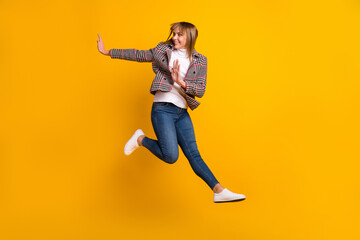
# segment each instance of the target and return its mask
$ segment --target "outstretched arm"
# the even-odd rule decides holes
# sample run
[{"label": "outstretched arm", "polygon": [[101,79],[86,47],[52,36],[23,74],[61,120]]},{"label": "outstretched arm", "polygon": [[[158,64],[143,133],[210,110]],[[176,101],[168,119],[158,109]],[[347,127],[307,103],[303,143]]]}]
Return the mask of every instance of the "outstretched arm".
[{"label": "outstretched arm", "polygon": [[100,35],[98,33],[99,39],[98,41],[97,39],[98,48],[99,52],[105,55],[109,56],[114,59],[121,59],[134,61],[141,62],[151,62],[153,61],[153,57],[155,53],[156,49],[154,48],[147,50],[127,49],[113,49],[107,50],[105,49],[103,41]]},{"label": "outstretched arm", "polygon": [[153,49],[147,50],[127,49],[110,49],[109,53],[111,58],[116,59],[121,59],[133,61],[142,62],[152,62],[155,50],[154,47]]}]

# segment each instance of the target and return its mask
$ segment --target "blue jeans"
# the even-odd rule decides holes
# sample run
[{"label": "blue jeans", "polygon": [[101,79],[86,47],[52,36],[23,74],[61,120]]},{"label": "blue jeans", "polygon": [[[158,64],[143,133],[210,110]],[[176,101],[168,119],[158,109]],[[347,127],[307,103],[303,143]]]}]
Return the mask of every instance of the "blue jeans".
[{"label": "blue jeans", "polygon": [[179,156],[178,144],[179,144],[184,154],[188,160],[195,174],[204,180],[212,190],[216,184],[219,183],[201,157],[197,147],[193,125],[190,116],[187,111],[187,109],[180,108],[171,103],[165,102],[154,102],[152,106],[151,115],[151,119],[154,130],[158,140],[154,140],[147,137],[144,137],[141,144],[150,151],[157,157],[167,163],[172,164],[176,162]]}]

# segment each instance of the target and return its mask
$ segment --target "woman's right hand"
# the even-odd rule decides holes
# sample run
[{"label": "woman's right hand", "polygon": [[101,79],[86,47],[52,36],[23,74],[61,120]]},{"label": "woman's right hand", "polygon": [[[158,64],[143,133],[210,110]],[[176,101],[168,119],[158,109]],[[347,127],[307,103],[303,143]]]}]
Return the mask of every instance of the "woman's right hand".
[{"label": "woman's right hand", "polygon": [[110,55],[110,51],[106,50],[104,46],[104,44],[100,35],[101,34],[98,34],[99,40],[97,40],[97,44],[99,52],[105,55],[109,55],[108,56]]}]

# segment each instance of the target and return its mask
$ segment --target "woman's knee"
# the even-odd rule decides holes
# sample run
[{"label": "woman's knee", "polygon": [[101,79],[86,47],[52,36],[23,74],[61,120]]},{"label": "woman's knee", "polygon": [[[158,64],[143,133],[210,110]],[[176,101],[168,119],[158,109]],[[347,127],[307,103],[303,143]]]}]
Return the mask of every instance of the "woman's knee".
[{"label": "woman's knee", "polygon": [[178,152],[172,152],[174,153],[163,154],[164,161],[170,164],[173,164],[178,160],[179,154]]}]

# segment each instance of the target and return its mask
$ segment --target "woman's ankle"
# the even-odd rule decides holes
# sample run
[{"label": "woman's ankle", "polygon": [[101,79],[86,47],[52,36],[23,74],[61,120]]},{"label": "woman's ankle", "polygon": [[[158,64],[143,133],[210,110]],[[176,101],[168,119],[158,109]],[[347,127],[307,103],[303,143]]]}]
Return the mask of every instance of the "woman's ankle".
[{"label": "woman's ankle", "polygon": [[224,187],[220,185],[222,184],[218,183],[214,186],[213,190],[215,194],[216,193],[219,193],[224,190]]},{"label": "woman's ankle", "polygon": [[142,146],[142,140],[144,139],[145,135],[142,135],[138,137],[137,142],[139,146]]}]

